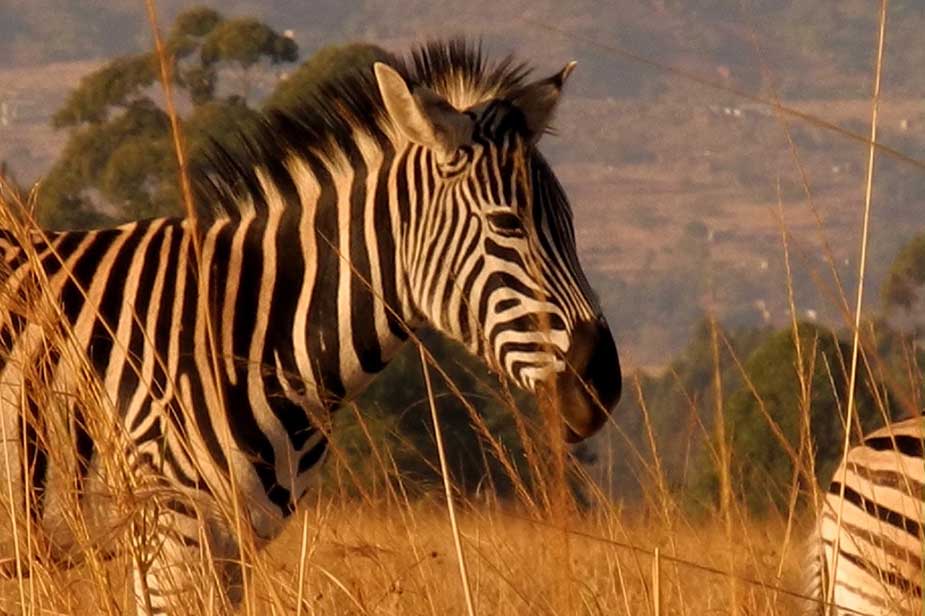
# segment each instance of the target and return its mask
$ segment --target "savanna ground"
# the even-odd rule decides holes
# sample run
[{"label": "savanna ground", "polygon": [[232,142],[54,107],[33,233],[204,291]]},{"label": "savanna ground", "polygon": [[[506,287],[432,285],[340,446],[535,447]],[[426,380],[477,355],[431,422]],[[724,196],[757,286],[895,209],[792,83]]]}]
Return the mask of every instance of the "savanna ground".
[{"label": "savanna ground", "polygon": [[[794,614],[800,606],[786,591],[799,588],[800,540],[781,541],[788,528],[779,520],[735,521],[728,531],[714,520],[687,520],[670,511],[668,516],[629,514],[613,507],[599,507],[589,514],[539,515],[486,504],[461,503],[459,522],[475,611],[480,614],[653,614],[653,549],[660,548],[661,614]],[[320,499],[295,515],[286,532],[254,560],[249,597],[240,614],[461,614],[466,612],[452,536],[443,503],[389,504],[346,503]],[[3,584],[0,609],[9,614],[120,614],[132,590],[125,577],[127,558],[64,570],[35,568],[30,578]],[[25,596],[27,610],[20,607],[20,596]],[[804,528],[797,528],[792,535],[802,537]],[[215,604],[210,613],[223,613]]]}]

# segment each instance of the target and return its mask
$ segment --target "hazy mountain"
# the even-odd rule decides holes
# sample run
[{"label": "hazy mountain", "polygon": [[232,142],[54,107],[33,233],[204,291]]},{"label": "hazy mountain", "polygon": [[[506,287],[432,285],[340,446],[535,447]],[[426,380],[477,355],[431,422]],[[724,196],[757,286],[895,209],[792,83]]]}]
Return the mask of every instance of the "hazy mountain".
[{"label": "hazy mountain", "polygon": [[[816,0],[630,0],[557,2],[552,0],[425,2],[421,0],[318,0],[314,2],[233,0],[217,7],[228,15],[255,15],[279,30],[292,30],[305,58],[324,44],[361,39],[398,51],[427,38],[457,34],[480,37],[492,53],[515,52],[550,73],[572,58],[580,61],[557,122],[559,135],[543,143],[573,199],[580,249],[632,365],[662,363],[688,338],[689,328],[709,306],[725,321],[741,324],[786,321],[787,298],[779,214],[788,233],[797,305],[802,315],[842,323],[830,262],[850,289],[855,269],[866,146],[801,119],[776,117],[769,107],[748,97],[768,100],[777,95],[791,106],[862,135],[867,134],[877,18],[876,5],[864,0],[820,3]],[[0,103],[7,102],[8,125],[0,125],[0,154],[23,179],[33,180],[47,168],[64,139],[49,128],[46,120],[81,76],[109,57],[148,48],[151,31],[139,0],[0,0]],[[925,158],[925,72],[925,2],[894,0],[891,4],[880,140],[915,158]],[[919,230],[925,175],[920,168],[887,157],[879,160],[868,298],[875,304],[878,281],[903,241]],[[162,28],[192,2],[163,0],[158,3]]]}]

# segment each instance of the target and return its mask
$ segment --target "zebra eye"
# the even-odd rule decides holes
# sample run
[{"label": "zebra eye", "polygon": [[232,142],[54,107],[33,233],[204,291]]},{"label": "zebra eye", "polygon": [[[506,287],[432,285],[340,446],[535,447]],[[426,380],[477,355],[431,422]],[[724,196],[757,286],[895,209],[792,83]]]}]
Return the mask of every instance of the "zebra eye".
[{"label": "zebra eye", "polygon": [[460,175],[467,167],[472,156],[472,148],[468,146],[461,146],[454,151],[447,159],[438,163],[438,172],[442,178],[447,179]]},{"label": "zebra eye", "polygon": [[522,222],[516,215],[510,212],[496,212],[488,214],[487,219],[493,230],[501,235],[508,236],[519,236],[524,234],[525,232]]}]

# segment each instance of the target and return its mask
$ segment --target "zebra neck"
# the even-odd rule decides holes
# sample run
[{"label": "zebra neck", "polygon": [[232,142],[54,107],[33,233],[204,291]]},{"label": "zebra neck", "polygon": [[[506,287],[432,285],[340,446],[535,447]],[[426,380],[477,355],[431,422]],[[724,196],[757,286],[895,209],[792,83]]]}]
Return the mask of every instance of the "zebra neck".
[{"label": "zebra neck", "polygon": [[261,190],[244,203],[238,220],[218,221],[204,233],[204,248],[213,254],[209,276],[219,284],[210,286],[218,309],[223,353],[287,377],[294,394],[325,406],[359,392],[374,375],[382,370],[420,320],[410,301],[406,269],[400,255],[403,209],[407,211],[411,191],[407,189],[406,151],[380,144],[360,143],[346,149],[341,156],[319,157],[306,152],[277,166],[258,169],[255,174]]},{"label": "zebra neck", "polygon": [[[485,266],[478,243],[479,230],[458,192],[461,186],[438,182],[442,173],[433,152],[421,146],[411,145],[400,158],[394,176],[401,233],[399,262],[403,265],[401,275],[407,298],[405,314],[416,326],[429,325],[460,342],[475,354],[481,354],[480,337],[474,329],[471,301],[472,290]],[[451,276],[449,272],[459,272],[461,276]]]}]

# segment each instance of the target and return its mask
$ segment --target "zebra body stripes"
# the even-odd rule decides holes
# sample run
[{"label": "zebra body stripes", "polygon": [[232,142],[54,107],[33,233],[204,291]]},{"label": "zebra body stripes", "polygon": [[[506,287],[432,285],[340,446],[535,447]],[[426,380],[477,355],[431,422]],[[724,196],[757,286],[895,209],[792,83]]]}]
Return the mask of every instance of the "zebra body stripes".
[{"label": "zebra body stripes", "polygon": [[[867,435],[861,444],[849,450],[845,465],[837,469],[827,492],[812,541],[808,577],[809,594],[818,601],[812,610],[819,614],[908,615],[922,613],[923,560],[925,556],[925,538],[922,533],[925,522],[925,457],[923,453],[925,418],[915,417],[891,424]],[[823,600],[830,595],[835,607],[828,613],[823,608]],[[844,499],[839,527],[839,508],[843,490]]]},{"label": "zebra body stripes", "polygon": [[[126,482],[137,494],[158,485],[155,514],[133,517],[133,534],[156,536],[132,552],[138,613],[163,613],[200,600],[183,567],[201,552],[208,553],[232,602],[241,572],[233,520],[244,517],[260,543],[274,538],[308,487],[312,469],[324,458],[329,414],[379,372],[415,328],[427,324],[455,338],[524,389],[551,396],[562,412],[564,439],[575,442],[599,430],[620,395],[620,370],[615,343],[577,260],[569,201],[535,145],[549,123],[572,65],[550,78],[527,83],[525,67],[507,60],[489,65],[476,48],[457,41],[423,46],[407,62],[393,57],[338,78],[299,111],[271,113],[236,155],[216,148],[211,168],[198,172],[196,203],[212,208],[196,219],[154,219],[98,231],[3,233],[2,375],[0,389],[3,450],[0,478],[15,485],[22,507],[60,555],[83,537],[68,513],[75,502],[100,523],[86,532],[102,536],[120,517],[110,495],[112,482]],[[107,422],[90,412],[76,391],[83,373],[95,374]],[[107,472],[108,453],[124,458],[130,473]],[[52,312],[39,310],[36,295],[48,300]],[[68,342],[57,347],[48,342],[58,335]]]}]

